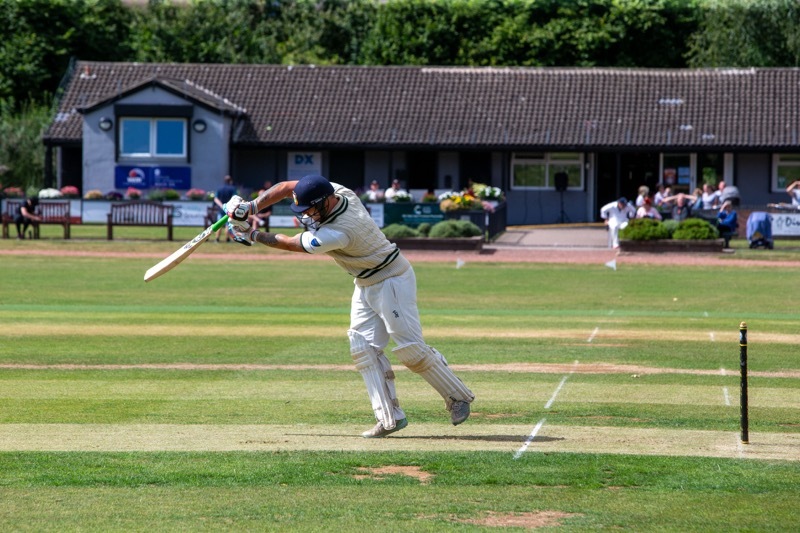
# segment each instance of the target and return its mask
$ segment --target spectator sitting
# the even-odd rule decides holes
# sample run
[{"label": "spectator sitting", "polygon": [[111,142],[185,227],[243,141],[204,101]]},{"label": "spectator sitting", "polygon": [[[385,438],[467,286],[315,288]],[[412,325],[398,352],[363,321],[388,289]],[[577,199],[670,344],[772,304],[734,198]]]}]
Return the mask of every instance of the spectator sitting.
[{"label": "spectator sitting", "polygon": [[716,191],[708,184],[704,184],[703,186],[701,198],[702,202],[702,209],[713,209],[719,206],[720,193]]},{"label": "spectator sitting", "polygon": [[619,249],[619,230],[627,226],[628,220],[635,217],[635,210],[628,202],[626,198],[622,197],[616,201],[609,203],[602,207],[600,213],[601,217],[605,222],[608,227],[611,247],[615,249]]},{"label": "spectator sitting", "polygon": [[[684,220],[689,217],[692,206],[697,200],[696,196],[680,193],[679,194],[667,197],[664,200],[665,203],[669,202],[671,206],[671,218],[679,222]],[[673,201],[675,205],[671,205]]]},{"label": "spectator sitting", "polygon": [[669,189],[665,187],[661,182],[657,186],[657,190],[653,198],[653,203],[655,207],[660,208],[662,207],[664,197],[670,195]]},{"label": "spectator sitting", "polygon": [[643,207],[645,199],[649,196],[649,187],[643,185],[638,188],[638,195],[635,202],[635,207],[638,208]]},{"label": "spectator sitting", "polygon": [[662,216],[656,208],[652,206],[652,201],[648,196],[644,201],[643,205],[639,207],[636,213],[636,219],[649,218],[657,220],[662,220]]},{"label": "spectator sitting", "polygon": [[14,221],[16,226],[18,239],[24,239],[29,225],[42,221],[42,218],[35,213],[39,202],[38,198],[27,198],[25,202],[17,210]]},{"label": "spectator sitting", "polygon": [[738,233],[738,213],[733,209],[733,205],[731,201],[725,201],[722,206],[717,216],[717,226],[720,232],[720,234],[725,240],[725,247],[728,248],[731,237]]},{"label": "spectator sitting", "polygon": [[797,208],[800,207],[800,180],[796,180],[787,187],[786,191],[792,199],[791,204]]}]

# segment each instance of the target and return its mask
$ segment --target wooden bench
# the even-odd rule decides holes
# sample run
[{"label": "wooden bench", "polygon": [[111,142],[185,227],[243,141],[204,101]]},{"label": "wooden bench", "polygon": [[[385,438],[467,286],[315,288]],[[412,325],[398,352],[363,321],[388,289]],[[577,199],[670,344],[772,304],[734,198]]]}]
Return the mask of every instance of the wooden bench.
[{"label": "wooden bench", "polygon": [[113,226],[167,226],[167,232],[168,240],[173,241],[173,206],[150,201],[133,201],[135,202],[116,203],[112,204],[108,215],[107,228],[107,240],[113,240]]},{"label": "wooden bench", "polygon": [[[39,239],[40,235],[39,226],[43,224],[61,225],[64,230],[64,238],[69,239],[71,235],[70,201],[41,201],[35,209],[35,213],[43,219],[40,221],[31,221],[30,225],[32,228],[34,239]],[[9,238],[9,226],[14,225],[14,220],[20,207],[25,204],[25,200],[20,199],[18,200],[6,200],[5,204],[5,208],[2,214],[2,238]]]}]

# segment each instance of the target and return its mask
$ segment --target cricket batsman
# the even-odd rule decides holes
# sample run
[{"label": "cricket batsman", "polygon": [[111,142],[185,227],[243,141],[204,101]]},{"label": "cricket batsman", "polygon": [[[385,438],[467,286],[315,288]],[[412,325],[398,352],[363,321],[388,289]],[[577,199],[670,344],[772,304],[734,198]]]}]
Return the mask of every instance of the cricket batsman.
[{"label": "cricket batsman", "polygon": [[[397,345],[392,351],[399,361],[430,384],[443,397],[453,425],[458,425],[468,419],[474,395],[449,367],[443,355],[424,342],[416,297],[416,280],[413,268],[397,247],[387,239],[354,192],[319,175],[308,175],[296,181],[279,182],[248,203],[236,195],[225,206],[229,219],[228,228],[237,242],[250,246],[254,242],[286,251],[314,254],[327,254],[344,270],[353,277],[355,287],[351,302],[350,324],[348,332],[351,355],[356,368],[362,374],[377,422],[373,428],[361,434],[366,438],[382,438],[408,426],[407,418],[398,401],[391,364],[384,351],[391,339]],[[291,207],[305,230],[294,236],[260,231],[247,223],[248,217],[290,196],[294,199]]]}]

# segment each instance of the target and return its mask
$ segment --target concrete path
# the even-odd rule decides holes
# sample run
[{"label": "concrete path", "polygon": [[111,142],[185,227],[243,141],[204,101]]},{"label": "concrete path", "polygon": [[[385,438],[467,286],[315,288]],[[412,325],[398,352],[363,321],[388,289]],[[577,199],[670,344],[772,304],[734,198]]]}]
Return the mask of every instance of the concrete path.
[{"label": "concrete path", "polygon": [[590,249],[608,249],[608,233],[604,224],[582,224],[578,225],[519,226],[510,226],[501,236],[488,246],[497,248],[514,247],[539,248],[567,248]]}]

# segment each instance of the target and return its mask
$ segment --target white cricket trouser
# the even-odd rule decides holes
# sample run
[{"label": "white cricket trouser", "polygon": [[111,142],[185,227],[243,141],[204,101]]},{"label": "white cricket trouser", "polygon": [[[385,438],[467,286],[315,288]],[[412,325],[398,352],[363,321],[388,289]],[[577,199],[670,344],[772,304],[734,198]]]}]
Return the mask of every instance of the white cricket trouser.
[{"label": "white cricket trouser", "polygon": [[366,338],[368,342],[382,351],[392,339],[398,346],[414,343],[424,343],[416,296],[416,281],[413,268],[409,268],[405,273],[368,287],[355,287],[351,303],[350,329],[357,331]]},{"label": "white cricket trouser", "polygon": [[[400,345],[415,343],[424,343],[416,298],[416,281],[413,268],[409,268],[405,273],[368,287],[355,287],[351,303],[350,329],[359,332],[368,342],[382,352],[391,340]],[[397,406],[394,409],[394,419],[399,420],[406,416],[401,407]],[[382,366],[390,365],[389,359],[384,356],[380,358]],[[391,370],[390,366],[383,371]]]}]

